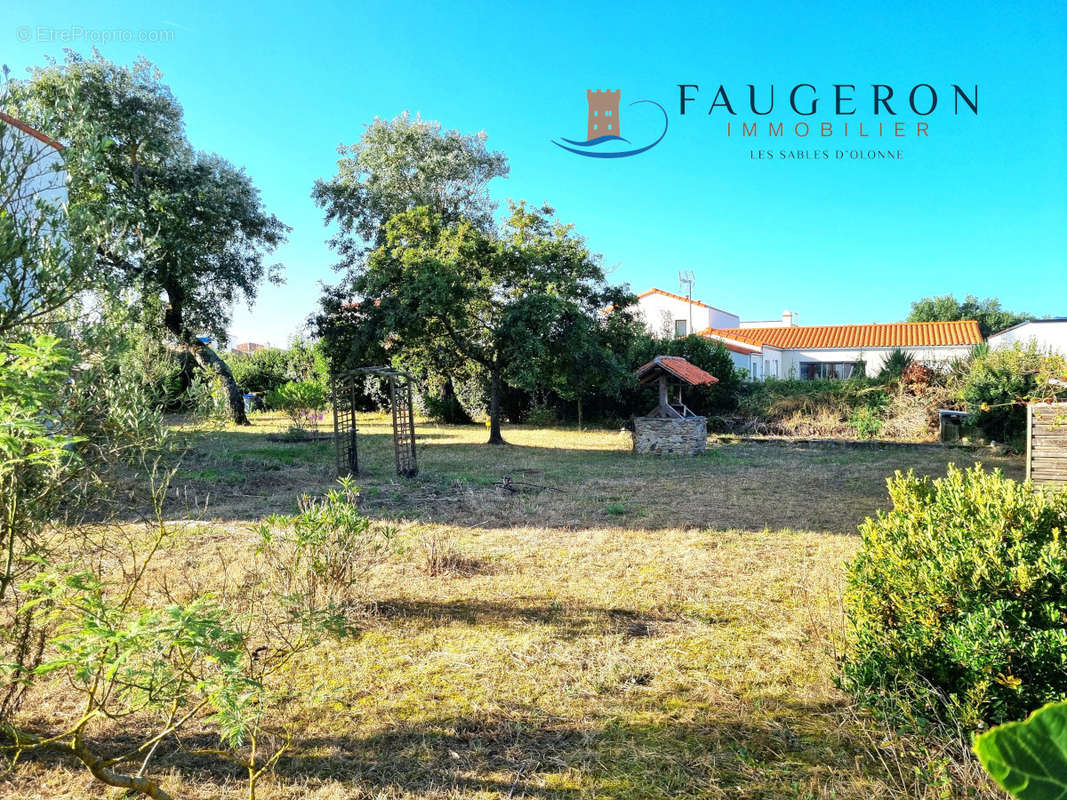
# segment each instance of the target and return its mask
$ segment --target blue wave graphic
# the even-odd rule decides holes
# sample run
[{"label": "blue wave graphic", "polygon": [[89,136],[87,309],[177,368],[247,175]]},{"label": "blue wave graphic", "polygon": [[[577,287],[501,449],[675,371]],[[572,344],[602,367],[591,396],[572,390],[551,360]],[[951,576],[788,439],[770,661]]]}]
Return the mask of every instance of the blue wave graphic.
[{"label": "blue wave graphic", "polygon": [[579,141],[571,140],[561,137],[562,141],[566,142],[575,146],[586,147],[594,146],[609,141],[622,141],[628,143],[630,141],[622,137],[611,135],[603,135],[605,136],[598,137],[584,141]]},{"label": "blue wave graphic", "polygon": [[661,104],[653,100],[639,100],[630,103],[630,107],[642,103],[649,103],[659,108],[664,118],[664,129],[657,139],[650,144],[633,150],[611,152],[607,151],[598,152],[575,149],[593,147],[611,141],[623,141],[629,143],[628,140],[615,136],[604,136],[581,142],[571,140],[561,137],[562,141],[569,144],[563,144],[553,140],[552,143],[564,150],[581,156],[597,158],[619,158],[633,156],[645,152],[658,144],[665,136],[669,125],[667,113]]}]

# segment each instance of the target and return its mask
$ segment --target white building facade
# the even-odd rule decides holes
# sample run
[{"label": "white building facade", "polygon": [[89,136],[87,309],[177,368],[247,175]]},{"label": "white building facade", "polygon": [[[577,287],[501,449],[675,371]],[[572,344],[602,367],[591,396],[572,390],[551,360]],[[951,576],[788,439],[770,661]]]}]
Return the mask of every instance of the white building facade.
[{"label": "white building facade", "polygon": [[62,145],[31,127],[0,111],[0,160],[6,189],[1,199],[4,209],[19,219],[29,220],[37,217],[37,202],[43,201],[57,208],[67,202],[67,177],[63,166]]},{"label": "white building facade", "polygon": [[1017,344],[1025,347],[1034,344],[1042,352],[1054,352],[1067,356],[1067,317],[1054,319],[1026,321],[989,336],[987,341],[991,349],[1009,348]]},{"label": "white building facade", "polygon": [[654,288],[638,295],[637,309],[650,333],[663,338],[673,338],[699,333],[707,328],[736,327],[740,325],[740,319],[737,315],[686,297]]},{"label": "white building facade", "polygon": [[820,326],[787,326],[707,330],[703,335],[722,342],[730,352],[736,366],[747,370],[750,379],[784,378],[809,379],[876,376],[894,350],[901,350],[911,355],[914,360],[932,367],[944,367],[953,361],[967,356],[982,339],[975,321],[943,323],[908,323]]}]

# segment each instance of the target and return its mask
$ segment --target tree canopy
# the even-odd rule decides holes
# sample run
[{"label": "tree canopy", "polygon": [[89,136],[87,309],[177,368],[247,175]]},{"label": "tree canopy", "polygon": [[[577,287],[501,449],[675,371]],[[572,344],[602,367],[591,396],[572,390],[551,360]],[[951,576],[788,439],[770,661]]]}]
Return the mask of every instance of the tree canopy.
[{"label": "tree canopy", "polygon": [[1003,308],[997,298],[988,298],[980,300],[975,295],[967,295],[963,301],[959,301],[951,294],[941,296],[927,297],[912,303],[911,311],[908,317],[908,322],[928,322],[970,320],[977,320],[982,337],[987,337],[992,334],[1031,318],[1029,314],[1012,312]]},{"label": "tree canopy", "polygon": [[492,226],[494,205],[488,193],[488,183],[495,178],[508,176],[509,168],[505,154],[487,149],[485,132],[470,135],[454,130],[443,131],[441,124],[405,112],[390,121],[377,118],[367,127],[357,143],[339,146],[338,172],[332,179],[316,181],[312,194],[316,203],[326,211],[326,223],[336,222],[340,232],[329,241],[342,258],[338,268],[353,268],[358,260],[383,241],[385,224],[396,214],[424,206],[439,215],[446,225],[464,220],[471,224],[484,228]]},{"label": "tree canopy", "polygon": [[[265,264],[266,256],[285,240],[288,227],[265,209],[258,191],[246,173],[219,156],[195,150],[185,137],[181,108],[155,67],[141,58],[131,68],[114,64],[96,53],[89,59],[69,51],[65,62],[35,69],[28,80],[15,85],[9,97],[15,111],[30,123],[84,155],[69,166],[71,201],[79,204],[97,230],[95,264],[100,282],[111,280],[134,295],[146,326],[167,331],[177,349],[220,377],[226,385],[234,420],[246,422],[239,391],[226,364],[200,338],[204,333],[224,342],[233,303],[241,299],[252,302],[264,277],[277,277],[280,266]],[[162,312],[149,320],[147,312]]]},{"label": "tree canopy", "polygon": [[604,286],[604,275],[597,256],[590,253],[571,227],[554,220],[552,208],[532,209],[522,203],[512,204],[510,218],[497,230],[485,230],[466,220],[450,224],[425,206],[398,213],[385,225],[385,242],[371,253],[366,267],[355,276],[353,288],[372,308],[380,338],[395,350],[438,348],[455,357],[476,363],[488,375],[490,406],[490,443],[502,443],[500,431],[500,399],[504,380],[526,385],[543,377],[538,366],[554,361],[551,356],[569,348],[576,353],[589,351],[581,342],[590,335],[590,322],[610,300],[624,301],[624,293]]}]

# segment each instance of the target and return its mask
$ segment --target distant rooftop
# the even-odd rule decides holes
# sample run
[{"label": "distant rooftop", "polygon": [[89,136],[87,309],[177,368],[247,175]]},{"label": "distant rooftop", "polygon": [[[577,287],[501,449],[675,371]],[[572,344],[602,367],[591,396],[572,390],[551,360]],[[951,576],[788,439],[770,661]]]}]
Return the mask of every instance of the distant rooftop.
[{"label": "distant rooftop", "polygon": [[819,349],[963,346],[976,345],[983,341],[976,321],[939,322],[883,323],[850,325],[799,326],[760,328],[704,329],[700,335],[726,338],[745,343],[782,349]]}]

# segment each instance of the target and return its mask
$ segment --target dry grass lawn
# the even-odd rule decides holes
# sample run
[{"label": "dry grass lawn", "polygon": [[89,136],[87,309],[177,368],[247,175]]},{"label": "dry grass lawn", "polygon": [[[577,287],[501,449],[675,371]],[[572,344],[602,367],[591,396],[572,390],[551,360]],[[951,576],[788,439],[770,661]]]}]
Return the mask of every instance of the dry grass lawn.
[{"label": "dry grass lawn", "polygon": [[[940,475],[950,461],[973,464],[973,451],[920,446],[803,446],[780,442],[714,442],[702,458],[633,457],[627,435],[616,431],[505,429],[508,447],[484,447],[484,429],[420,425],[420,476],[408,482],[393,476],[388,421],[371,417],[360,436],[362,505],[367,514],[396,522],[404,546],[372,575],[359,637],[321,644],[292,669],[293,686],[319,686],[320,700],[289,709],[301,727],[294,750],[258,790],[262,798],[793,798],[965,797],[975,779],[966,764],[946,762],[887,732],[855,709],[835,687],[834,642],[842,626],[839,599],[845,562],[857,549],[856,524],[885,503],[884,480],[895,468]],[[190,448],[174,481],[169,512],[180,532],[164,557],[207,583],[220,565],[253,544],[249,523],[273,511],[292,511],[300,493],[321,493],[334,481],[331,443],[286,444],[265,440],[282,420],[260,416],[251,430],[181,431]],[[217,761],[189,755],[171,741],[155,767],[175,798],[244,797],[239,772]],[[73,763],[30,760],[0,782],[3,796],[33,798],[115,797]],[[1020,477],[1021,459],[982,457],[983,462]],[[445,557],[436,575],[426,568],[429,549]],[[39,703],[31,715],[48,716]]]}]

